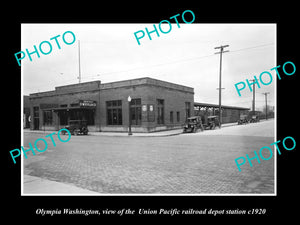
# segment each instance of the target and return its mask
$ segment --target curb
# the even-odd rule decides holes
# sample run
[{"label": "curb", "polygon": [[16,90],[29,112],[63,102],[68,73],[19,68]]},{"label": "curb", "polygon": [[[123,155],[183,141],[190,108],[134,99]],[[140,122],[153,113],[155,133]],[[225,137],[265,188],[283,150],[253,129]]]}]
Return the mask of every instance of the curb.
[{"label": "curb", "polygon": [[170,133],[165,133],[163,134],[159,132],[149,133],[133,133],[132,135],[128,135],[125,131],[125,133],[121,133],[105,132],[89,132],[90,135],[95,136],[119,137],[153,137],[160,137],[173,136],[182,134],[182,130],[179,130],[181,131]]},{"label": "curb", "polygon": [[[180,131],[176,132],[163,133],[159,132],[147,133],[133,133],[132,135],[128,135],[127,132],[118,133],[112,132],[90,132],[89,131],[88,136],[97,136],[116,137],[131,137],[129,136],[138,137],[160,137],[173,136],[182,134],[182,130],[180,128]],[[30,133],[45,134],[49,134],[55,132],[57,131],[50,131],[34,130],[36,131],[28,130],[23,130],[24,133]],[[85,136],[84,134],[83,136]]]}]

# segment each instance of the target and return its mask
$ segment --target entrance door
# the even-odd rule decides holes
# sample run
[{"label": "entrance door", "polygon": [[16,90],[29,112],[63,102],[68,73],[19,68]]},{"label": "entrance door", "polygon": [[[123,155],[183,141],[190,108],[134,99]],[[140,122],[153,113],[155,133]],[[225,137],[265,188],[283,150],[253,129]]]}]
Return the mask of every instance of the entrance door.
[{"label": "entrance door", "polygon": [[39,107],[33,107],[33,117],[34,115],[33,122],[33,129],[35,130],[39,130]]}]

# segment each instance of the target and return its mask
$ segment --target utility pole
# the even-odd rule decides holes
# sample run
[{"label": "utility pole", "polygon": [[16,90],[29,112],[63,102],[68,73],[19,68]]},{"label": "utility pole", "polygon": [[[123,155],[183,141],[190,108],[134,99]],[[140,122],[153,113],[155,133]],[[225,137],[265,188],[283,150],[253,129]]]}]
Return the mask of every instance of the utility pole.
[{"label": "utility pole", "polygon": [[78,52],[79,66],[79,73],[78,80],[79,78],[79,83],[81,83],[81,73],[80,60],[80,42],[78,39]]},{"label": "utility pole", "polygon": [[[253,83],[253,98],[252,107],[253,115],[255,115],[255,83]],[[254,79],[253,80],[249,80],[253,82],[256,80]]]},{"label": "utility pole", "polygon": [[266,111],[266,121],[267,119],[267,94],[271,94],[268,92],[266,92],[261,94],[265,95]]},{"label": "utility pole", "polygon": [[222,92],[221,81],[222,65],[222,54],[230,51],[226,50],[228,51],[224,51],[224,48],[229,47],[229,45],[223,45],[222,47],[222,45],[218,47],[215,47],[215,49],[220,49],[220,52],[214,53],[216,54],[220,54],[220,64],[219,81],[219,117],[220,129],[222,124],[222,120],[221,103],[221,90]]}]

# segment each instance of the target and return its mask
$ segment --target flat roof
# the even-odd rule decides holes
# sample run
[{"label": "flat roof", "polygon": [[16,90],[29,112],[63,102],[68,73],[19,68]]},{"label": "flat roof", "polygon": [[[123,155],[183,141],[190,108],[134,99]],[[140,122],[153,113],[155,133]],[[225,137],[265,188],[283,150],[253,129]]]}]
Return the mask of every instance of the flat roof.
[{"label": "flat roof", "polygon": [[180,91],[190,92],[190,93],[194,94],[194,89],[190,87],[173,83],[155,79],[148,77],[143,77],[141,78],[131,79],[100,84],[102,83],[99,80],[67,85],[59,86],[55,87],[55,90],[35,93],[30,94],[30,98],[39,97],[43,97],[56,95],[73,93],[77,92],[86,91],[96,91],[110,89],[115,88],[128,87],[126,86],[148,85],[158,86],[160,87],[172,89]]},{"label": "flat roof", "polygon": [[100,86],[102,90],[105,89],[116,88],[129,86],[144,85],[149,85],[158,86],[166,88],[174,89],[176,90],[190,92],[194,93],[194,88],[182,85],[164,81],[148,77],[143,77],[141,78],[140,78],[125,80],[113,82],[105,83],[101,84]]},{"label": "flat roof", "polygon": [[[194,102],[194,106],[211,107],[218,108],[219,106],[218,104],[204,103]],[[221,105],[222,108],[233,109],[248,110],[250,110],[250,108],[241,107],[235,106],[231,106]]]}]

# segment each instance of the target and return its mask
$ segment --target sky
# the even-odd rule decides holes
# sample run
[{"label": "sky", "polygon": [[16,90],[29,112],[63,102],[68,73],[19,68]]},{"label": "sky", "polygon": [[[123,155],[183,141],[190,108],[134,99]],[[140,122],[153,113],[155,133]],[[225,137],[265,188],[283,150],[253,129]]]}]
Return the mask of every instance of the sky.
[{"label": "sky", "polygon": [[[54,90],[58,86],[78,83],[79,67],[79,55],[78,40],[80,40],[80,56],[81,82],[100,80],[104,83],[144,77],[149,77],[187,86],[194,88],[194,98],[195,102],[218,104],[219,71],[220,67],[220,54],[214,54],[220,50],[214,48],[221,45],[229,45],[229,52],[223,54],[222,63],[222,99],[222,105],[227,105],[251,108],[253,93],[246,87],[239,96],[234,85],[239,82],[249,80],[256,76],[259,80],[259,75],[264,71],[270,72],[273,76],[273,82],[269,85],[260,84],[260,88],[256,87],[256,110],[261,110],[265,103],[265,96],[261,93],[268,92],[268,105],[274,106],[276,95],[275,89],[276,83],[275,71],[269,70],[276,66],[276,24],[204,24],[196,23],[186,24],[182,22],[179,29],[176,23],[172,23],[172,30],[166,34],[159,32],[159,38],[155,32],[151,34],[152,40],[148,38],[147,33],[138,46],[134,33],[140,30],[153,30],[153,24],[130,23],[129,24],[21,24],[21,52],[26,49],[30,52],[34,51],[34,44],[38,48],[41,42],[48,41],[52,44],[52,52],[47,55],[40,54],[40,58],[35,54],[31,54],[32,62],[27,56],[21,61],[22,81],[22,91],[25,96],[33,93]],[[75,34],[76,40],[72,45],[66,45],[62,39],[62,35],[67,31],[71,31]],[[49,40],[57,35],[61,49],[58,49],[55,40]],[[65,36],[68,43],[73,40],[69,34]],[[162,30],[168,30],[168,25],[163,23]],[[266,76],[262,78],[266,84],[270,79]],[[47,52],[47,44],[43,44],[43,50]]]}]

